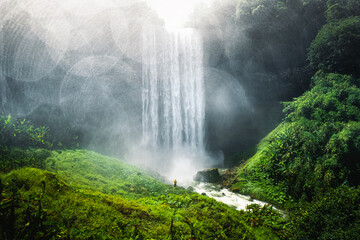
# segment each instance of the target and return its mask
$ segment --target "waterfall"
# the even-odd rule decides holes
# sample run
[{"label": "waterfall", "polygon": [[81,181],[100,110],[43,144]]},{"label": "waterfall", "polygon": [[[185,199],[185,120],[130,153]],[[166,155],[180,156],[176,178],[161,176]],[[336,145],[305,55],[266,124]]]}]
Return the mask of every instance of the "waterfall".
[{"label": "waterfall", "polygon": [[204,126],[205,110],[204,91],[203,68],[203,53],[201,35],[193,29],[186,29],[169,32],[163,29],[152,27],[145,27],[143,33],[143,37],[142,58],[143,62],[142,77],[142,114],[143,142],[150,146],[157,147],[164,147],[168,149],[175,149],[184,147],[196,150],[202,150],[204,147]]}]

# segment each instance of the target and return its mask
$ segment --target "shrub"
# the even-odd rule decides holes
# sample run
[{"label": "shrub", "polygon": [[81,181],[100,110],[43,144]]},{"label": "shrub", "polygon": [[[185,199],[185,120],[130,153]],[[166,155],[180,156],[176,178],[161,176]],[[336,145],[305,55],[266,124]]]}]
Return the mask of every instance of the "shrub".
[{"label": "shrub", "polygon": [[48,148],[52,146],[48,141],[49,135],[48,133],[49,129],[43,126],[39,127],[34,127],[30,122],[25,119],[21,120],[15,118],[10,115],[6,116],[8,117],[0,116],[0,148],[11,147],[19,147],[24,149],[29,147]]},{"label": "shrub", "polygon": [[290,230],[294,239],[322,239],[326,240],[351,239],[360,239],[360,189],[343,186],[336,189],[332,189],[327,192],[316,197],[316,199],[311,203],[307,203],[300,207],[298,211],[294,212],[291,216],[291,221]]},{"label": "shrub", "polygon": [[52,148],[52,144],[48,140],[49,136],[47,127],[34,127],[29,121],[16,119],[9,115],[6,117],[0,116],[0,171],[7,171],[25,166],[29,166],[41,168],[45,168],[45,159],[51,154],[46,149]]}]

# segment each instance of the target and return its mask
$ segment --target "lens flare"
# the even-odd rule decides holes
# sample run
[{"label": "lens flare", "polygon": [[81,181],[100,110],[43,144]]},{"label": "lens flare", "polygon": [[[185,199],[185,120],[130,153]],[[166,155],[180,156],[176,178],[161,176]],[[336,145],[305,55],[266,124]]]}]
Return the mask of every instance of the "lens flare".
[{"label": "lens flare", "polygon": [[209,6],[211,0],[153,0],[146,0],[148,6],[155,10],[164,21],[167,29],[174,29],[181,28],[188,19],[190,15],[196,7],[200,7]]}]

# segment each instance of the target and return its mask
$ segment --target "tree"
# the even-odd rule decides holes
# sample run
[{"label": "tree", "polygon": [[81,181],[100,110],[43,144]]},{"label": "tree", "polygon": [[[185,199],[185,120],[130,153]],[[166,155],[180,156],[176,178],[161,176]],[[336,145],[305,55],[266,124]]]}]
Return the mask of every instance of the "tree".
[{"label": "tree", "polygon": [[356,16],[333,22],[326,24],[320,31],[308,50],[307,58],[309,62],[309,65],[314,71],[321,70],[328,73],[333,72],[344,74],[352,74],[356,76],[360,76],[360,16]]}]

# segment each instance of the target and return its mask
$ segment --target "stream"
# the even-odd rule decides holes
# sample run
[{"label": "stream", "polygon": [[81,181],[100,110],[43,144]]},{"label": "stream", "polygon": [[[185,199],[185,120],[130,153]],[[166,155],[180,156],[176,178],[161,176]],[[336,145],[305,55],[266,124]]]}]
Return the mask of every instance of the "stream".
[{"label": "stream", "polygon": [[226,204],[238,210],[245,210],[247,205],[254,204],[258,204],[262,206],[268,203],[261,201],[254,199],[253,199],[249,196],[234,193],[225,188],[222,188],[221,185],[214,184],[210,183],[205,183],[201,182],[193,185],[194,191],[200,194],[204,193],[209,197],[213,198],[218,201]]},{"label": "stream", "polygon": [[[250,196],[236,193],[230,191],[219,184],[208,183],[200,182],[195,182],[191,185],[194,191],[200,194],[205,194],[210,197],[218,201],[226,204],[231,207],[235,208],[237,210],[246,210],[246,206],[252,204],[257,204],[263,206],[270,203],[250,198]],[[287,212],[272,206],[272,208],[280,213],[283,217],[287,218]]]}]

